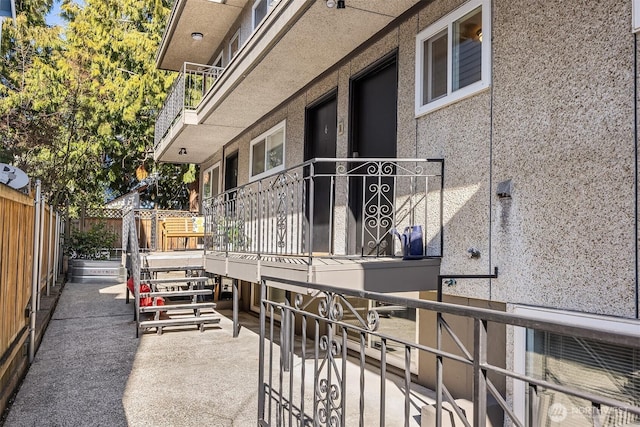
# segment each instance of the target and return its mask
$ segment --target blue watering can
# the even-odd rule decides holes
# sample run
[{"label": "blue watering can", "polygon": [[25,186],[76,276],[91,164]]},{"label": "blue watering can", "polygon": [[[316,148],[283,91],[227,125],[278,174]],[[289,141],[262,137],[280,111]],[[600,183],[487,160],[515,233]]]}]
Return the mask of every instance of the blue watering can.
[{"label": "blue watering can", "polygon": [[403,260],[420,259],[424,258],[423,230],[421,225],[414,225],[405,228],[403,233],[401,235],[395,228],[390,231],[399,238],[402,246],[403,256]]}]

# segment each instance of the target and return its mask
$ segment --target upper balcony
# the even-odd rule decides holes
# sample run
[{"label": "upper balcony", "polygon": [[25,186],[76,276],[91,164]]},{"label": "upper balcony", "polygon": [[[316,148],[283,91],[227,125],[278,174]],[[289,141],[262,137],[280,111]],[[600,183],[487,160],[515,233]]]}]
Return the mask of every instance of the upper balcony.
[{"label": "upper balcony", "polygon": [[[314,159],[271,176],[234,189],[205,200],[205,267],[210,272],[256,283],[264,275],[294,280],[337,285],[347,288],[383,292],[435,290],[442,251],[442,179],[443,161],[420,159]],[[417,259],[403,260],[404,245],[393,230],[403,233],[404,228],[418,224],[424,230],[420,239],[414,238],[411,244]]]},{"label": "upper balcony", "polygon": [[[193,112],[193,122],[179,121],[156,142],[155,159],[162,162],[200,163],[271,111],[303,88],[417,4],[420,0],[348,0],[346,9],[327,8],[325,1],[307,0],[279,0],[246,41]],[[202,0],[182,1],[177,4],[161,46],[157,64],[162,69],[179,69],[180,64],[189,61],[207,63],[219,48],[222,38],[218,32],[221,28],[229,31],[239,15],[224,20],[218,15],[219,27],[205,25],[206,16],[195,19],[196,11],[189,9],[200,4]],[[201,11],[204,15],[228,9],[239,9],[228,0],[226,4],[207,2],[207,8]],[[196,45],[190,36],[193,31],[203,33],[203,42],[214,38],[214,45]],[[187,154],[178,155],[183,147]]]},{"label": "upper balcony", "polygon": [[185,62],[180,73],[173,83],[167,95],[165,102],[156,119],[154,141],[154,150],[158,150],[161,141],[176,138],[175,132],[189,132],[191,127],[197,124],[197,116],[195,111],[206,93],[210,90],[224,69],[220,67],[209,66]]}]

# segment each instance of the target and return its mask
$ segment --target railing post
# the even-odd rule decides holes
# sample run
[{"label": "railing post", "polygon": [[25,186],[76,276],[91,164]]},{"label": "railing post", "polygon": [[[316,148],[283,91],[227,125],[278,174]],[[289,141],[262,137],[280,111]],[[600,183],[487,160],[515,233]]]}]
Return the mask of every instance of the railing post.
[{"label": "railing post", "polygon": [[290,330],[291,326],[290,315],[290,311],[288,308],[290,305],[290,300],[291,292],[286,290],[285,295],[285,310],[282,311],[281,324],[281,366],[281,370],[285,372],[289,372],[289,362],[291,357],[290,350]]},{"label": "railing post", "polygon": [[530,425],[535,426],[539,426],[539,410],[540,404],[537,386],[533,384],[529,384],[528,392],[529,394],[529,403],[530,401],[529,410],[530,414],[529,415],[531,421]]},{"label": "railing post", "polygon": [[262,248],[262,223],[261,219],[262,199],[263,195],[262,194],[262,183],[261,179],[258,183],[257,209],[257,242],[258,244],[257,248],[257,252],[258,260],[260,260]]},{"label": "railing post", "polygon": [[444,216],[443,212],[444,208],[444,196],[443,198],[444,192],[444,159],[441,162],[440,187],[439,201],[440,205],[439,220],[440,231],[439,229],[440,239],[440,256],[444,256]]},{"label": "railing post", "polygon": [[486,427],[487,390],[487,371],[482,367],[486,363],[487,353],[487,321],[478,318],[474,318],[474,341],[473,374],[474,378],[473,399],[474,427]]},{"label": "railing post", "polygon": [[[442,414],[443,392],[443,359],[441,355],[437,355],[436,358],[436,427],[442,427]],[[436,333],[436,340],[437,348],[440,352],[442,349],[442,313],[438,312],[437,314]],[[441,302],[441,297],[439,297],[437,302]]]},{"label": "railing post", "polygon": [[40,207],[41,191],[41,180],[36,180],[36,192],[34,208],[34,230],[33,253],[32,278],[32,289],[30,307],[30,328],[29,351],[29,364],[33,362],[35,355],[36,319],[38,286],[39,281],[38,268],[38,258],[40,234],[40,218],[41,216],[39,211]]},{"label": "railing post", "polygon": [[309,247],[308,248],[309,253],[308,256],[308,281],[311,282],[312,280],[312,272],[313,250],[313,242],[314,220],[314,208],[315,196],[314,179],[315,171],[314,167],[315,165],[312,161],[310,164],[310,183],[309,188],[310,190],[308,195],[309,205],[308,236]]},{"label": "railing post", "polygon": [[233,337],[236,338],[238,337],[240,328],[238,320],[239,308],[239,289],[238,285],[239,279],[232,279],[233,311],[232,315],[233,319]]},{"label": "railing post", "polygon": [[259,370],[258,374],[259,378],[258,397],[258,423],[264,421],[265,403],[264,363],[265,353],[265,327],[266,309],[265,305],[266,293],[266,282],[261,279],[260,286],[260,319],[259,342]]}]

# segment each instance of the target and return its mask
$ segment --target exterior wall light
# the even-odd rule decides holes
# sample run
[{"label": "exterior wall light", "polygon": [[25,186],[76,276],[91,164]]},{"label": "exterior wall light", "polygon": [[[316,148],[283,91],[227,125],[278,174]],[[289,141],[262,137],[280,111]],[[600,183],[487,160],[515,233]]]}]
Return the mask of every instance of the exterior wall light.
[{"label": "exterior wall light", "polygon": [[187,151],[186,148],[182,147],[182,149],[181,147],[178,153],[178,155],[187,155]]},{"label": "exterior wall light", "polygon": [[203,39],[203,34],[199,32],[192,32],[191,35],[192,39],[196,41],[199,41]]},{"label": "exterior wall light", "polygon": [[[345,0],[326,0],[326,3],[327,7],[331,8],[335,7],[338,9],[344,9],[345,7]],[[337,8],[336,6],[337,4]]]}]

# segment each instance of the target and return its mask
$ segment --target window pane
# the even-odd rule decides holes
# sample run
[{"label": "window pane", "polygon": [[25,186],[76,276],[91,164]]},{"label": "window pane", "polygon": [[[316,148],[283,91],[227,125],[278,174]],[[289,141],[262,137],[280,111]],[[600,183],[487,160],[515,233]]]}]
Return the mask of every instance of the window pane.
[{"label": "window pane", "polygon": [[267,138],[268,145],[267,158],[267,170],[279,166],[283,164],[284,130],[283,128],[276,133],[272,135]]},{"label": "window pane", "polygon": [[452,90],[456,90],[467,86],[481,80],[482,50],[482,12],[480,7],[453,23],[453,71]]},{"label": "window pane", "polygon": [[203,176],[203,198],[209,198],[211,195],[211,184],[212,172],[210,171],[206,171]]},{"label": "window pane", "polygon": [[[635,397],[640,396],[640,382],[637,377],[640,370],[640,350],[631,348],[602,343],[594,340],[573,337],[529,329],[527,333],[527,347],[526,374],[555,384],[563,385],[624,402],[632,405]],[[595,425],[592,417],[593,409],[590,401],[570,396],[554,390],[540,387],[538,393],[540,399],[538,417],[546,421],[553,416],[559,416],[556,422],[544,425],[559,425],[570,427],[591,427]],[[602,405],[600,410],[602,425],[629,425],[640,420],[640,418],[616,409]]]},{"label": "window pane", "polygon": [[425,53],[423,66],[425,71],[424,82],[423,105],[447,94],[447,61],[448,39],[447,31],[446,29],[433,37],[425,41],[423,49]]},{"label": "window pane", "polygon": [[239,48],[239,36],[237,36],[231,41],[230,46],[230,58],[233,58],[237,52]]},{"label": "window pane", "polygon": [[253,155],[252,162],[253,160],[252,169],[252,177],[265,171],[265,140],[262,140],[254,145],[252,149],[252,157]]},{"label": "window pane", "polygon": [[261,21],[263,20],[267,13],[267,9],[268,1],[266,0],[260,0],[255,4],[254,13],[254,29],[258,26]]},{"label": "window pane", "polygon": [[219,192],[219,182],[220,178],[219,167],[217,167],[212,170],[211,185],[211,195],[214,196],[218,194]]}]

